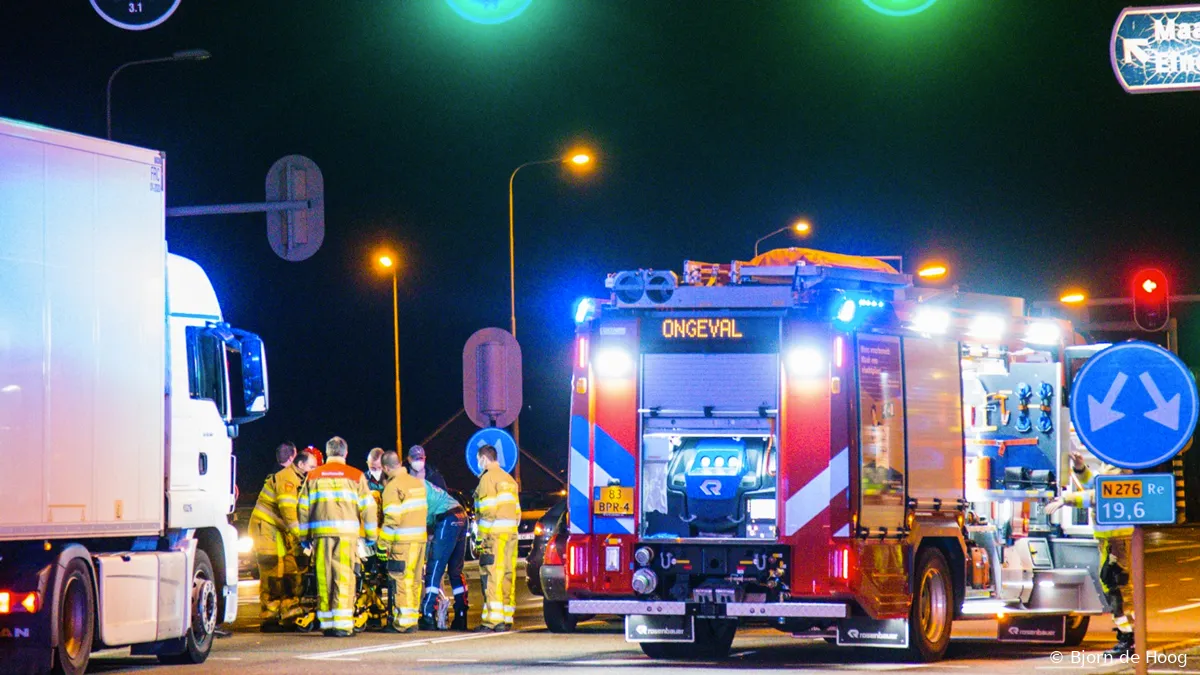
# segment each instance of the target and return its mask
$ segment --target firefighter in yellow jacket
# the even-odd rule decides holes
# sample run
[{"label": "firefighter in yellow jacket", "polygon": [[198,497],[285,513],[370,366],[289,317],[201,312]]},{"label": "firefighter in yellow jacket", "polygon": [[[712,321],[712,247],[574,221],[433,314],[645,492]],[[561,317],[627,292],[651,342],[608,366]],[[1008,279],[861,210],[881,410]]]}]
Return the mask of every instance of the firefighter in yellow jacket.
[{"label": "firefighter in yellow jacket", "polygon": [[[1104,653],[1116,659],[1134,652],[1133,614],[1125,611],[1125,600],[1122,588],[1130,583],[1130,542],[1133,532],[1132,526],[1107,526],[1095,524],[1095,490],[1094,477],[1080,452],[1071,452],[1072,469],[1081,489],[1074,491],[1064,491],[1061,497],[1050,502],[1045,509],[1047,514],[1052,514],[1064,505],[1091,510],[1095,537],[1099,545],[1100,570],[1099,577],[1102,589],[1110,608],[1118,637],[1117,644]],[[1104,463],[1099,470],[1101,475],[1132,473]]]},{"label": "firefighter in yellow jacket", "polygon": [[482,541],[480,563],[484,600],[481,626],[476,630],[502,632],[512,629],[515,608],[518,526],[521,516],[517,482],[499,466],[496,448],[486,444],[477,451],[477,462],[482,472],[475,496],[478,530]]},{"label": "firefighter in yellow jacket", "polygon": [[302,613],[299,603],[301,588],[301,577],[296,558],[299,548],[300,528],[297,515],[298,493],[304,479],[293,464],[296,454],[295,445],[283,442],[276,450],[277,461],[283,468],[269,476],[259,494],[249,525],[249,531],[254,543],[260,576],[261,630],[265,632],[279,632],[293,625],[297,616]]},{"label": "firefighter in yellow jacket", "polygon": [[427,541],[426,528],[427,507],[425,482],[408,474],[396,452],[390,451],[382,455],[383,468],[389,479],[384,488],[382,497],[383,525],[379,540],[380,554],[386,553],[388,574],[390,579],[389,599],[392,621],[389,632],[411,633],[418,630],[419,608],[423,587],[422,581]]},{"label": "firefighter in yellow jacket", "polygon": [[317,619],[326,636],[349,637],[354,635],[355,578],[354,573],[360,529],[370,545],[374,545],[377,532],[376,505],[361,471],[346,464],[348,445],[339,437],[334,437],[326,443],[327,462],[309,472],[300,493],[298,511],[301,534],[315,541],[313,559],[316,570],[318,597]]}]

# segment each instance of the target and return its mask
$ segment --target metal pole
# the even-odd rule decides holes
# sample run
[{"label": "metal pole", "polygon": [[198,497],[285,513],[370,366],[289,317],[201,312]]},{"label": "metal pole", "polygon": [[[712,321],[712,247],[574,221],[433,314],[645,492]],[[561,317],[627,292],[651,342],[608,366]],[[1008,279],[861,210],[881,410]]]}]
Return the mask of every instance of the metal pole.
[{"label": "metal pole", "polygon": [[[513,186],[517,172],[521,169],[524,165],[516,167],[510,176],[508,197],[509,205],[509,247],[510,279],[510,330],[515,339],[517,333],[515,307],[515,242],[514,193]],[[517,460],[514,470],[514,478],[519,486],[521,481],[520,476],[521,465],[520,456],[519,412],[512,425],[513,437],[517,447]]]},{"label": "metal pole", "polygon": [[400,372],[398,302],[398,289],[397,274],[393,266],[393,307],[394,329],[394,350],[396,426],[396,451],[403,456],[401,417],[401,395]]},{"label": "metal pole", "polygon": [[1146,657],[1147,653],[1147,625],[1144,554],[1144,526],[1136,525],[1133,532],[1131,552],[1132,562],[1132,575],[1134,610],[1133,622],[1134,626],[1135,650],[1135,675],[1147,675]]},{"label": "metal pole", "polygon": [[198,49],[175,52],[172,56],[134,61],[123,64],[114,70],[108,80],[106,88],[106,139],[112,140],[111,90],[114,79],[124,69],[131,66],[178,61],[184,61],[205,60],[211,56],[207,51]]},{"label": "metal pole", "polygon": [[313,208],[315,200],[294,200],[290,201],[245,203],[173,207],[166,209],[166,217],[181,217],[215,215],[304,210]]},{"label": "metal pole", "polygon": [[[514,191],[513,187],[516,175],[521,169],[531,165],[561,163],[567,160],[559,159],[550,159],[524,163],[515,168],[510,176],[508,191],[509,215],[509,252],[510,274],[510,330],[515,339],[517,333],[515,307],[515,244]],[[520,485],[520,451],[519,413],[513,424],[513,437],[518,449],[518,461],[514,471],[514,478]]]}]

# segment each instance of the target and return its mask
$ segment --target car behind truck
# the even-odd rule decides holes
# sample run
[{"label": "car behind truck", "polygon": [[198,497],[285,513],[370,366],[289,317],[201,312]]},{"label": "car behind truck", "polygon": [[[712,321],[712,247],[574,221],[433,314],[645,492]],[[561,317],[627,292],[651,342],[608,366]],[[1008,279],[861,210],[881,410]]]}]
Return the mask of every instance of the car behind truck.
[{"label": "car behind truck", "polygon": [[652,657],[724,656],[739,624],[758,623],[800,636],[822,636],[843,645],[897,648],[922,661],[942,658],[955,620],[1001,618],[1002,638],[1078,644],[1092,616],[1106,610],[1097,577],[1097,548],[1086,511],[1067,511],[1051,520],[1042,507],[1059,493],[1072,440],[1063,396],[1074,335],[1067,322],[1026,318],[1020,299],[916,288],[910,278],[880,260],[791,248],[730,265],[686,262],[682,280],[670,271],[632,270],[609,275],[610,299],[580,301],[571,390],[569,528],[563,571],[566,598],[545,613],[568,630],[581,615],[624,615],[627,636]]},{"label": "car behind truck", "polygon": [[0,486],[0,672],[85,672],[92,649],[127,646],[170,663],[201,663],[208,657],[216,624],[234,620],[237,609],[237,533],[229,523],[236,471],[231,442],[239,425],[261,417],[268,410],[265,352],[260,338],[225,324],[213,287],[198,264],[166,252],[164,216],[164,154],[0,118],[0,455],[4,463]]}]

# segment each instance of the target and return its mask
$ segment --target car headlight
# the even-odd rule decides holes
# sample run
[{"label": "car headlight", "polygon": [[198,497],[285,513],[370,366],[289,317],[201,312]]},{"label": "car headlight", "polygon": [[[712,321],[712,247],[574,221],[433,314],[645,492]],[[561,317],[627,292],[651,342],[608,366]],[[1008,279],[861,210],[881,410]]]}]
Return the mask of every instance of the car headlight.
[{"label": "car headlight", "polygon": [[250,554],[254,549],[254,542],[252,538],[248,536],[243,536],[239,538],[237,545],[239,554]]}]

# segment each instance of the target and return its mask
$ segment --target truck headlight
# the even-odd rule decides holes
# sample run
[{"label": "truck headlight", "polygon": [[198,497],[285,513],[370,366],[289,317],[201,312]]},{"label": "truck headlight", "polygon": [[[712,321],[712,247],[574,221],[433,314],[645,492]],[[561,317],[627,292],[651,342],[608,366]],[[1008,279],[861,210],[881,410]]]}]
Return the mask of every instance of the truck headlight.
[{"label": "truck headlight", "polygon": [[632,587],[635,592],[640,595],[644,595],[652,593],[657,588],[657,575],[650,569],[643,568],[634,572],[632,579]]},{"label": "truck headlight", "polygon": [[239,554],[250,554],[254,549],[254,542],[252,538],[247,536],[243,536],[238,539],[237,546]]}]

